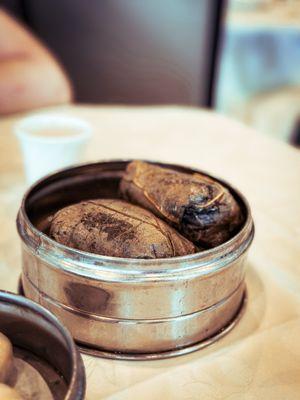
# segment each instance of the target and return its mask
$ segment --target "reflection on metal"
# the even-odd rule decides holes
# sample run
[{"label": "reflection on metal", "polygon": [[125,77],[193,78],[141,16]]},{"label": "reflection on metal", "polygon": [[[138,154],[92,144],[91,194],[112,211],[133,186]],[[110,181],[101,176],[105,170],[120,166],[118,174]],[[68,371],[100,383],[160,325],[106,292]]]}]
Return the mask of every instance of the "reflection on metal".
[{"label": "reflection on metal", "polygon": [[221,329],[211,337],[205,339],[197,343],[192,344],[188,346],[179,348],[175,348],[169,351],[153,353],[139,353],[135,354],[115,352],[110,352],[84,346],[79,343],[79,348],[82,353],[94,356],[101,357],[109,359],[114,359],[134,361],[139,361],[154,360],[170,358],[188,354],[204,348],[216,342],[222,338],[234,328],[240,320],[244,313],[247,305],[247,290],[245,289],[241,304],[233,320],[229,322],[226,326]]}]

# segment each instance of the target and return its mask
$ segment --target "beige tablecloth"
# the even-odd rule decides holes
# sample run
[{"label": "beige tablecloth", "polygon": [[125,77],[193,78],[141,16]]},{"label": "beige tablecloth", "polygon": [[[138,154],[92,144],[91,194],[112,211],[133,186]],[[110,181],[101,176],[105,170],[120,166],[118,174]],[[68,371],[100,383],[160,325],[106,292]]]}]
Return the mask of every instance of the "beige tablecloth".
[{"label": "beige tablecloth", "polygon": [[[87,150],[85,160],[138,157],[182,163],[200,168],[227,179],[242,191],[250,201],[256,226],[256,236],[249,255],[248,281],[249,299],[246,313],[236,328],[224,338],[210,347],[192,354],[168,360],[143,362],[112,361],[84,356],[88,382],[87,400],[118,399],[239,400],[262,399],[279,400],[300,399],[300,152],[287,145],[271,140],[242,125],[210,112],[174,107],[149,108],[87,107],[65,107],[56,110],[81,116],[92,122],[95,129],[94,136]],[[26,185],[23,178],[21,157],[10,127],[16,118],[8,118],[0,121],[0,221],[1,225],[0,246],[0,289],[16,290],[20,268],[20,257],[19,242],[15,228],[15,216]]]}]

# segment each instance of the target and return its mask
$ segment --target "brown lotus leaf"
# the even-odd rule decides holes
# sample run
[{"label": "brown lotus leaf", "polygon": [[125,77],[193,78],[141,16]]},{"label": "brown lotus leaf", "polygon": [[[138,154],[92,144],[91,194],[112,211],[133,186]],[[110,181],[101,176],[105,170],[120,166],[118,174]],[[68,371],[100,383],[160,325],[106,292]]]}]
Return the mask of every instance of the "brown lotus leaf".
[{"label": "brown lotus leaf", "polygon": [[233,236],[243,221],[243,215],[237,202],[228,189],[216,181],[200,173],[188,174],[140,161],[132,161],[128,166],[120,184],[120,193],[124,199],[149,210],[176,228],[180,233],[200,247],[209,248],[219,245]]},{"label": "brown lotus leaf", "polygon": [[101,255],[129,258],[153,259],[186,255],[197,251],[195,245],[182,236],[178,232],[149,211],[121,200],[111,199],[95,199],[68,206],[57,212],[51,221],[50,236],[61,244],[84,251]]}]

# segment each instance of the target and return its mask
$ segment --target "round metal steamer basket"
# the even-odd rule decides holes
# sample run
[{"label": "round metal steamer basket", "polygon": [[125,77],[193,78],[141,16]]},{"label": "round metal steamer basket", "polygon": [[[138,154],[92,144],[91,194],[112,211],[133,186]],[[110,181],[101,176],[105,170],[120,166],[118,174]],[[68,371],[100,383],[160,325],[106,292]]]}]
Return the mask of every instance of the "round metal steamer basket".
[{"label": "round metal steamer basket", "polygon": [[[112,358],[135,359],[148,359],[169,357],[195,350],[214,341],[231,329],[239,318],[245,302],[245,264],[246,254],[253,238],[254,228],[249,207],[243,196],[224,182],[240,204],[245,214],[245,222],[242,228],[230,241],[213,249],[186,256],[155,260],[125,259],[92,254],[65,247],[47,237],[49,221],[48,217],[62,207],[85,199],[102,198],[117,198],[119,181],[129,161],[109,161],[79,166],[64,170],[47,177],[34,185],[25,195],[17,219],[18,230],[22,241],[23,266],[22,283],[25,295],[49,309],[67,326],[76,340],[86,352]],[[178,165],[160,164],[188,173],[199,172]]]},{"label": "round metal steamer basket", "polygon": [[21,296],[8,292],[0,291],[0,331],[10,339],[13,345],[14,351],[14,357],[22,359],[33,366],[40,374],[48,385],[53,396],[54,400],[83,400],[85,392],[85,374],[82,360],[70,334],[50,312],[37,304]]}]

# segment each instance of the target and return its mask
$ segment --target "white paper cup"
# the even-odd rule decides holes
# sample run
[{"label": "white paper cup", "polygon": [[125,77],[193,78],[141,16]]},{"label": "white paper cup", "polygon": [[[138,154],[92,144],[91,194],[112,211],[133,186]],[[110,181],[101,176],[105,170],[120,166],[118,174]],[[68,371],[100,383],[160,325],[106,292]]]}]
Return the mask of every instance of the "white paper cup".
[{"label": "white paper cup", "polygon": [[[50,114],[40,114],[27,117],[19,121],[15,126],[15,133],[19,140],[23,155],[25,172],[28,183],[32,183],[44,176],[58,169],[66,167],[79,162],[87,141],[90,137],[92,132],[91,125],[85,121],[75,117]],[[44,136],[38,133],[50,129],[54,134],[50,136]],[[55,130],[61,131],[66,130],[66,135],[55,136]]]}]

